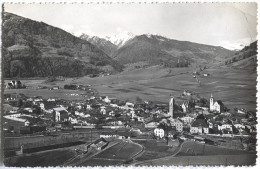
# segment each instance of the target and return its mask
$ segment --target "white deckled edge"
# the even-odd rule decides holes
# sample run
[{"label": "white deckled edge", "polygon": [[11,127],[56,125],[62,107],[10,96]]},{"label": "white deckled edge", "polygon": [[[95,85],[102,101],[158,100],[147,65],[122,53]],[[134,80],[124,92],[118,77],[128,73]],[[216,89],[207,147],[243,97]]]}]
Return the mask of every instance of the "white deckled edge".
[{"label": "white deckled edge", "polygon": [[[231,0],[215,0],[211,1],[203,0],[160,0],[156,1],[152,0],[101,0],[84,0],[86,1],[78,0],[41,0],[40,2],[36,0],[27,0],[24,3],[25,0],[1,0],[2,3],[19,3],[17,4],[31,3],[36,4],[34,3],[44,4],[48,3],[49,4],[79,4],[77,3],[84,4],[116,4],[114,3],[121,4],[127,4],[131,3],[146,4],[169,3],[207,3],[232,2],[237,3],[252,2],[256,2],[258,3],[257,22],[257,31],[259,32],[260,28],[258,24],[259,22],[259,6],[260,6],[257,0],[237,0],[239,1]],[[190,168],[197,169],[216,168],[220,169],[225,168],[231,169],[236,168],[231,166],[227,167],[205,167],[207,166],[194,167],[188,166],[190,167],[168,167],[163,166],[159,167],[126,167],[130,169],[136,168],[143,169],[145,169],[149,168],[150,169],[158,169],[156,168],[163,169],[177,168],[186,169]],[[260,96],[259,92],[258,91],[260,91],[260,86],[258,82],[260,82],[259,71],[260,73],[260,67],[258,66],[257,65],[257,96],[257,112],[259,112],[260,104],[259,100]],[[3,96],[2,89],[3,85],[2,74],[2,55],[0,54],[0,70],[1,85],[0,83],[1,90],[0,92],[1,96],[0,105],[3,105],[2,104],[2,94]],[[3,145],[2,144],[2,129],[0,132],[1,136],[0,145],[1,143],[0,152],[0,168],[2,168],[2,153],[3,155],[2,149]],[[260,168],[260,159],[258,157],[256,161],[257,166],[249,167],[235,167],[238,168],[252,168],[256,169]],[[257,152],[258,152],[260,151],[259,144],[260,137],[258,133],[257,136]],[[123,168],[124,167],[103,167],[109,169]],[[258,122],[257,127],[257,131],[260,131],[260,127],[259,120],[257,120]],[[1,113],[0,119],[0,123],[2,126],[2,115]],[[87,167],[90,168],[102,168],[100,167]],[[259,118],[260,116],[256,112],[257,118]],[[259,38],[259,34],[257,34],[257,41]],[[259,52],[259,43],[257,43],[258,45],[258,54]],[[2,8],[0,8],[0,12],[2,13]],[[2,106],[1,107],[0,113],[1,111],[2,113]],[[82,168],[80,167],[72,167],[75,168]],[[2,19],[0,22],[2,26]],[[0,26],[0,31],[2,34],[1,28]],[[257,55],[258,60],[260,60],[260,59]],[[71,167],[64,167],[67,168],[73,168]],[[1,38],[0,40],[0,46],[1,44]],[[54,167],[57,168],[62,168],[60,167]],[[259,157],[259,153],[257,153],[257,154]],[[36,167],[34,168],[38,168],[40,167]],[[51,168],[53,167],[49,167],[47,168]],[[258,64],[260,64],[259,61]]]}]

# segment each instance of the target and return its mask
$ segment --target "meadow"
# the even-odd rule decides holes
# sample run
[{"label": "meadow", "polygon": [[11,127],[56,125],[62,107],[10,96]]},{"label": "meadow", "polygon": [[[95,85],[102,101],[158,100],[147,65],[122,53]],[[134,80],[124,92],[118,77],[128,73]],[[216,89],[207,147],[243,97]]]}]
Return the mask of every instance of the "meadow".
[{"label": "meadow", "polygon": [[[185,99],[189,99],[189,97],[183,98],[181,96],[183,90],[190,90],[209,100],[211,92],[216,100],[222,100],[225,105],[230,109],[236,108],[245,108],[251,111],[256,111],[256,78],[257,76],[256,71],[249,69],[238,69],[226,67],[214,67],[203,70],[199,76],[200,86],[191,73],[199,68],[192,67],[186,68],[164,68],[160,66],[147,67],[149,68],[126,71],[117,74],[108,76],[92,78],[86,76],[78,78],[68,78],[63,81],[58,81],[53,84],[46,84],[52,86],[54,85],[62,87],[66,84],[74,84],[91,85],[91,87],[101,95],[105,95],[116,98],[135,102],[137,96],[144,100],[162,103],[168,103],[170,97],[173,95],[177,103],[181,104]],[[40,79],[35,80],[29,79],[31,80],[22,80],[22,82],[31,87],[27,89],[5,89],[5,93],[23,93],[29,96],[41,96],[45,98],[54,97],[58,97],[69,100],[83,100],[86,98],[80,95],[80,94],[86,94],[86,91],[69,90],[61,89],[57,90],[37,89],[37,85],[43,85],[44,79],[40,80]],[[210,76],[206,77],[202,75],[209,72]],[[4,83],[8,82],[6,79]],[[79,94],[79,95],[73,95],[74,94]]]},{"label": "meadow", "polygon": [[136,164],[136,166],[183,166],[187,166],[191,165],[194,166],[198,165],[211,166],[229,166],[227,165],[242,166],[255,165],[257,155],[255,154],[244,154],[240,155],[219,155],[199,156],[187,156],[171,157],[158,160],[155,160],[147,162]]},{"label": "meadow", "polygon": [[124,163],[125,161],[130,159],[141,150],[141,147],[135,144],[131,143],[123,142],[121,142],[119,143],[106,149],[100,153],[89,159],[85,160],[79,164],[76,165],[79,166],[94,166],[101,165],[99,166],[118,165]]},{"label": "meadow", "polygon": [[76,155],[75,151],[68,149],[61,149],[59,150],[55,150],[37,153],[30,154],[28,155],[18,156],[10,158],[5,158],[5,160],[4,164],[9,167],[13,166],[18,167],[38,167],[59,166],[65,162],[66,161],[72,158]]},{"label": "meadow", "polygon": [[233,155],[250,154],[254,154],[254,152],[249,152],[244,150],[240,150],[232,149],[216,146],[209,145],[196,142],[185,142],[182,147],[181,150],[176,156],[201,156],[218,155]]}]

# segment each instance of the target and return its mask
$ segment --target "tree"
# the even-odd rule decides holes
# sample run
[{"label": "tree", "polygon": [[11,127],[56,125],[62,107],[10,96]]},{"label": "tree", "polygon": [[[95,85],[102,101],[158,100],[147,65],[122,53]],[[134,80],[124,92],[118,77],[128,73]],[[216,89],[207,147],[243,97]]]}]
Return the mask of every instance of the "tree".
[{"label": "tree", "polygon": [[17,107],[19,107],[19,108],[23,106],[23,101],[20,97],[20,99],[18,99],[17,103]]}]

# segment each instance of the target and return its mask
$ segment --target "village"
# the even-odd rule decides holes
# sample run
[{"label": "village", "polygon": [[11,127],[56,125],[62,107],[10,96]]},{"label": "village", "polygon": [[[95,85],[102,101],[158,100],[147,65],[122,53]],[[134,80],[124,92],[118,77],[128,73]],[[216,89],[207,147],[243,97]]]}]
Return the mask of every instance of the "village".
[{"label": "village", "polygon": [[[144,101],[138,97],[134,103],[104,96],[89,96],[83,101],[70,101],[57,98],[52,98],[44,99],[40,96],[28,97],[22,94],[4,94],[4,101],[6,105],[10,105],[10,109],[4,114],[4,131],[6,137],[18,137],[36,135],[48,135],[55,134],[59,135],[64,132],[83,131],[98,131],[98,135],[90,141],[101,138],[109,140],[114,139],[126,139],[130,140],[141,139],[146,139],[165,140],[167,145],[179,144],[179,141],[189,139],[206,144],[228,146],[224,138],[241,138],[241,145],[235,148],[246,150],[255,149],[255,144],[244,143],[242,138],[245,138],[256,135],[256,114],[253,112],[249,112],[244,109],[239,109],[229,110],[221,100],[216,100],[213,92],[208,99],[203,98],[193,97],[194,93],[188,90],[184,90],[179,96],[187,99],[181,103],[177,102],[174,97],[170,97],[169,104],[156,104],[148,101]],[[75,90],[90,90],[91,86],[73,85],[65,85],[64,88]]]}]

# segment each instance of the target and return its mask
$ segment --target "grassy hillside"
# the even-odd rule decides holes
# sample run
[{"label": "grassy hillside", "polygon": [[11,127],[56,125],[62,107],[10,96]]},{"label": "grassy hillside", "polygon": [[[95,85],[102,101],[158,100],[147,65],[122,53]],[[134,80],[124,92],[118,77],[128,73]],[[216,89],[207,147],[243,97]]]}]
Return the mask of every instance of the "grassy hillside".
[{"label": "grassy hillside", "polygon": [[183,41],[179,41],[166,38],[161,36],[155,35],[140,35],[130,40],[122,47],[115,53],[114,58],[122,64],[135,63],[142,62],[146,61],[148,65],[163,65],[167,67],[187,67],[188,64],[193,63],[197,63],[201,64],[206,63],[213,63],[221,61],[230,55],[233,55],[233,51],[230,51],[221,47],[212,46]]},{"label": "grassy hillside", "polygon": [[48,76],[58,76],[58,75],[71,77],[76,76],[82,76],[88,74],[98,73],[102,71],[107,72],[121,71],[122,66],[108,56],[100,49],[88,42],[72,35],[58,28],[46,24],[42,22],[38,22],[9,13],[3,13],[2,36],[2,50],[4,70],[4,77],[33,77],[37,76],[41,77]]},{"label": "grassy hillside", "polygon": [[237,68],[243,68],[256,69],[257,65],[257,41],[254,42],[250,44],[251,45],[245,47],[241,50],[237,52],[232,56],[227,58],[225,61],[225,65]]}]

